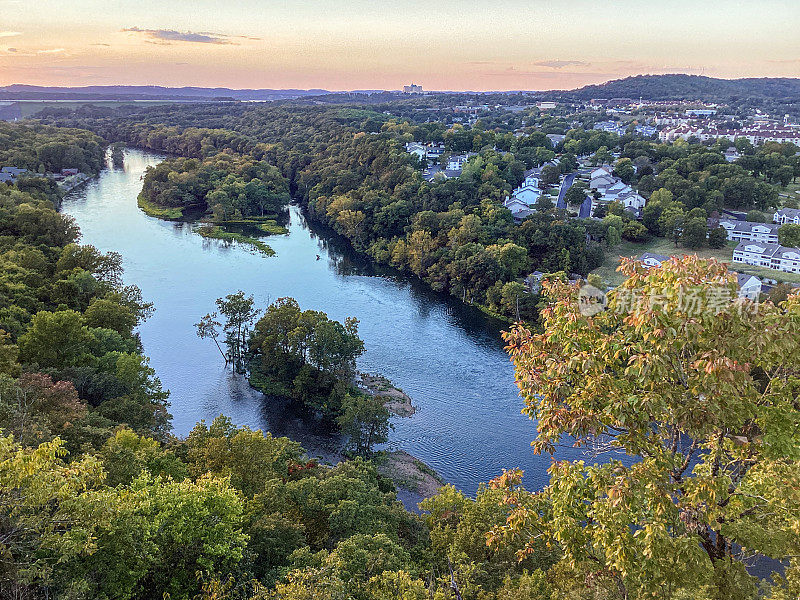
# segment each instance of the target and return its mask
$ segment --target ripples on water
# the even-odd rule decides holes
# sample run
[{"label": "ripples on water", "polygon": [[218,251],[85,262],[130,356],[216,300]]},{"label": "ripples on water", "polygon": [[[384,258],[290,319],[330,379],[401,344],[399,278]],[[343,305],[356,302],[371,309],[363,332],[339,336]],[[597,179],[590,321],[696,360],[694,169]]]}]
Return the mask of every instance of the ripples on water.
[{"label": "ripples on water", "polygon": [[356,315],[367,350],[359,362],[360,370],[382,373],[411,396],[418,412],[411,418],[393,420],[395,427],[388,446],[406,450],[434,468],[445,480],[470,493],[506,468],[525,468],[527,487],[538,488],[544,483],[551,458],[534,456],[529,445],[535,434],[534,424],[523,416],[512,369],[499,335],[501,324],[452,298],[431,291],[420,282],[370,267],[333,235],[309,228],[297,207],[290,208],[290,234],[266,239],[278,254],[271,258],[193,234],[190,224],[165,222],[145,216],[135,205],[145,167],[159,163],[161,156],[129,149],[123,169],[106,169],[99,178],[65,199],[62,210],[76,218],[86,243],[123,254],[126,283],[136,283],[157,311],[140,329],[145,351],[165,387],[169,389],[175,433],[185,436],[199,419],[210,420],[224,412],[237,424],[263,429],[301,441],[311,455],[335,460],[340,441],[336,436],[291,411],[280,400],[265,398],[225,368],[214,345],[196,337],[193,325],[203,315],[214,310],[214,299],[240,289],[254,296],[261,307],[282,296],[294,296],[303,309],[323,310],[334,320]]}]

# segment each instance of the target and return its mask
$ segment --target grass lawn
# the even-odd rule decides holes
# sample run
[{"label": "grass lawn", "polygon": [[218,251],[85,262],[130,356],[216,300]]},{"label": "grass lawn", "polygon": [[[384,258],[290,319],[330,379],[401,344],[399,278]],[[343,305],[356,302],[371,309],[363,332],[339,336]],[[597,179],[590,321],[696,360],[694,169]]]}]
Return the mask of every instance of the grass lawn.
[{"label": "grass lawn", "polygon": [[669,256],[695,254],[701,258],[714,258],[720,261],[731,263],[733,251],[738,242],[728,241],[726,246],[720,249],[705,248],[694,250],[680,246],[676,248],[672,241],[664,238],[654,238],[648,242],[644,243],[636,243],[624,241],[613,249],[607,251],[606,258],[603,264],[592,272],[598,275],[607,284],[613,286],[619,285],[625,279],[624,275],[616,271],[620,261],[620,257],[637,257],[645,252]]},{"label": "grass lawn", "polygon": [[800,201],[800,183],[790,183],[785,189],[778,187],[779,195],[780,199],[793,198]]},{"label": "grass lawn", "polygon": [[183,216],[183,208],[177,207],[161,207],[145,199],[144,195],[140,194],[138,197],[137,204],[142,211],[149,216],[159,218],[165,220],[180,220]]},{"label": "grass lawn", "polygon": [[779,282],[792,283],[800,283],[800,273],[791,273],[770,269],[764,267],[749,265],[741,263],[731,263],[731,270],[742,273],[753,275],[762,279],[772,279]]}]

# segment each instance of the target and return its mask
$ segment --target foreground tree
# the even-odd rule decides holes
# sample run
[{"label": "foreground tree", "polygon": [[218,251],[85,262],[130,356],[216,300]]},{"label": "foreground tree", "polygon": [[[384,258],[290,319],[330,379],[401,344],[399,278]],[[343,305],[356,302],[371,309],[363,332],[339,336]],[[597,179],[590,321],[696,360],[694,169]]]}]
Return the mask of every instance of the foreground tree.
[{"label": "foreground tree", "polygon": [[597,452],[610,451],[622,456],[592,466],[578,460],[556,460],[550,468],[551,483],[539,494],[528,494],[519,488],[519,472],[507,473],[493,484],[506,490],[506,502],[515,508],[505,527],[494,529],[493,538],[547,539],[563,547],[565,566],[623,598],[677,598],[680,590],[692,590],[695,598],[750,598],[756,586],[743,567],[756,554],[782,559],[800,554],[800,412],[800,294],[791,296],[779,306],[736,300],[736,284],[724,265],[689,257],[672,260],[653,270],[627,259],[620,268],[630,278],[612,293],[607,310],[593,316],[583,315],[575,298],[577,289],[557,281],[546,284],[545,295],[556,300],[543,313],[543,332],[536,334],[519,325],[506,336],[528,415],[538,421],[534,451],[554,453],[559,444],[568,440]]},{"label": "foreground tree", "polygon": [[[248,297],[242,291],[238,292],[216,300],[219,312],[225,319],[224,324],[218,321],[218,312],[205,315],[195,326],[199,337],[212,339],[215,343],[225,359],[226,363],[230,362],[238,373],[245,373],[246,366],[247,343],[251,333],[251,329],[255,319],[261,311],[254,308],[254,300],[252,295]],[[219,343],[220,327],[225,335],[224,341],[227,347],[227,352],[223,352]]]}]

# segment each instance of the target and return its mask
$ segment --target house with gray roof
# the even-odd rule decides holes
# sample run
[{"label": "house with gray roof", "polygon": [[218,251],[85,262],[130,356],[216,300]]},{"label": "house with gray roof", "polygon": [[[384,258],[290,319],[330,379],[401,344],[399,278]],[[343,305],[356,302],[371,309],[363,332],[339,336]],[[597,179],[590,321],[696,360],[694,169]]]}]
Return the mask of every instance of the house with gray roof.
[{"label": "house with gray roof", "polygon": [[9,184],[14,183],[19,176],[27,174],[28,170],[23,168],[13,167],[8,166],[0,168],[0,182],[8,183]]},{"label": "house with gray roof", "polygon": [[773,218],[774,222],[781,225],[788,224],[800,224],[800,209],[785,208],[781,208],[774,213]]},{"label": "house with gray roof", "polygon": [[746,298],[755,301],[758,299],[762,288],[762,283],[760,279],[752,275],[737,273],[737,284],[739,289],[738,294],[738,298]]},{"label": "house with gray roof", "polygon": [[778,230],[781,225],[775,224],[768,224],[756,222],[742,221],[730,219],[709,219],[709,228],[721,227],[725,229],[727,233],[727,239],[735,241],[755,241],[776,244],[778,243]]},{"label": "house with gray roof", "polygon": [[662,263],[669,260],[671,258],[669,256],[663,255],[647,252],[645,252],[639,256],[637,260],[641,262],[645,267],[650,268],[655,268],[660,267]]},{"label": "house with gray roof", "polygon": [[757,242],[740,242],[734,250],[733,255],[733,262],[737,262],[787,272],[800,273],[800,248],[790,248],[776,244]]}]

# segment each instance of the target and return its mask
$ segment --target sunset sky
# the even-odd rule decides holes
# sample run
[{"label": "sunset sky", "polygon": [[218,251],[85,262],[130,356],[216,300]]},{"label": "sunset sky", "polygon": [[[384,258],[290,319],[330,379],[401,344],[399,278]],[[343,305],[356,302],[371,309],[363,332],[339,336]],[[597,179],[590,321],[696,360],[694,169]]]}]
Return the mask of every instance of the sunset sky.
[{"label": "sunset sky", "polygon": [[0,84],[77,85],[139,84],[216,86],[247,88],[396,89],[412,81],[432,90],[495,90],[571,88],[635,74],[680,72],[732,78],[755,76],[800,76],[800,4],[797,0],[617,0],[502,0],[477,2],[469,0],[302,0],[257,1],[161,0],[0,0]]}]

